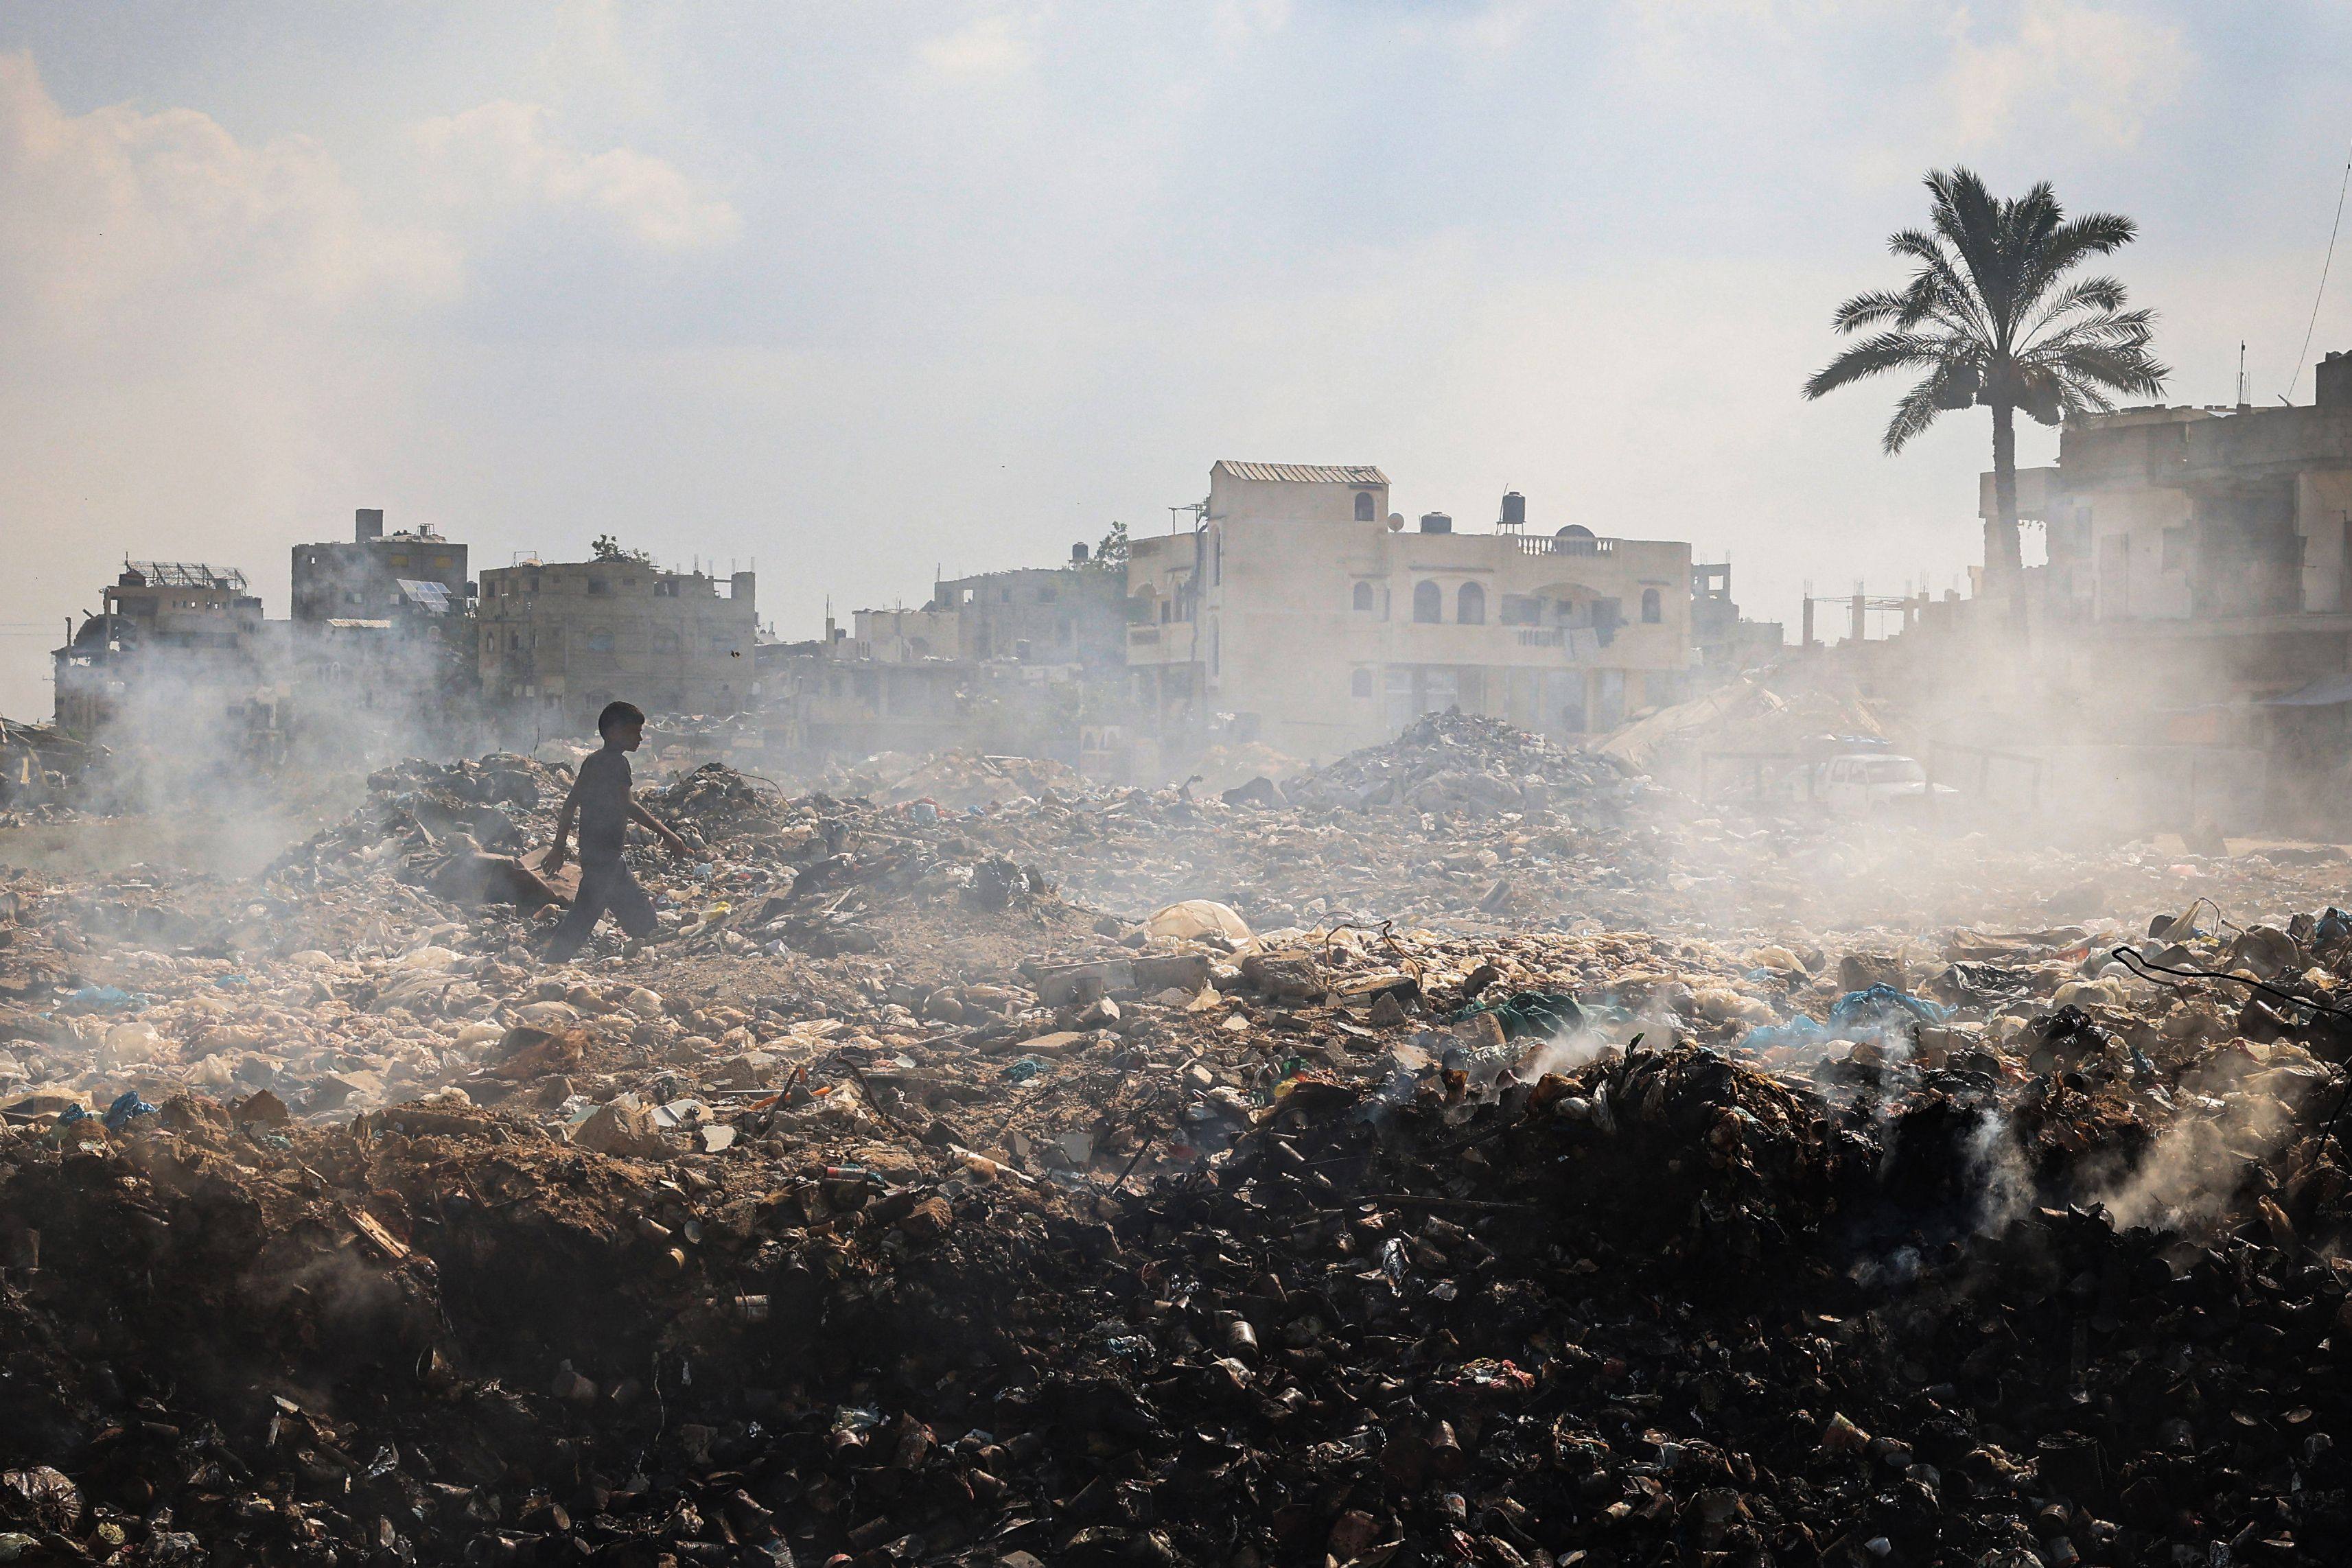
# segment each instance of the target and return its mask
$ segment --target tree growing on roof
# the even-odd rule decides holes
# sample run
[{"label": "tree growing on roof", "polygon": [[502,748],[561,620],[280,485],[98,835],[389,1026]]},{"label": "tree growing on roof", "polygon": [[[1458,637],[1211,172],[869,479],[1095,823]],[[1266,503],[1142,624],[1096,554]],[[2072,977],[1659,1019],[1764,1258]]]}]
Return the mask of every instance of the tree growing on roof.
[{"label": "tree growing on roof", "polygon": [[647,550],[624,549],[614,535],[608,533],[597,536],[592,542],[593,559],[597,562],[635,564],[651,566],[654,560]]},{"label": "tree growing on roof", "polygon": [[1919,381],[1898,401],[1881,442],[1888,455],[1898,452],[1946,412],[1984,405],[1992,413],[1996,515],[1984,522],[1986,582],[2010,591],[2015,615],[2022,619],[2021,554],[2017,518],[2014,415],[2020,408],[2044,425],[2056,425],[2071,413],[2112,411],[2111,392],[2147,398],[2159,394],[2169,370],[2148,352],[2156,316],[2147,308],[2125,310],[2126,288],[2113,277],[2068,277],[2085,260],[2116,251],[2137,235],[2135,221],[2111,213],[2066,217],[2046,181],[2017,198],[1995,198],[1976,172],[1958,167],[1925,176],[1931,198],[1929,228],[1900,230],[1888,240],[1891,252],[1917,265],[1903,289],[1860,294],[1838,307],[1832,323],[1842,335],[1880,329],[1847,348],[1803,385],[1808,400],[1871,376],[1898,371],[1921,372]]},{"label": "tree growing on roof", "polygon": [[1099,570],[1123,570],[1128,563],[1129,549],[1129,530],[1123,521],[1114,521],[1097,546],[1086,565]]}]

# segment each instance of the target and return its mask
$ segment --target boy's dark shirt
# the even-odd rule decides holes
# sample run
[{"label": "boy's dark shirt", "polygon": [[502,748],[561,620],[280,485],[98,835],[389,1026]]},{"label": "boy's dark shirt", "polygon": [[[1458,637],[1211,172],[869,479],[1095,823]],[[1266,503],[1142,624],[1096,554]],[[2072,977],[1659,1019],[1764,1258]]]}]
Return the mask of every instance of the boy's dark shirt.
[{"label": "boy's dark shirt", "polygon": [[617,860],[625,841],[633,773],[625,751],[601,748],[581,762],[577,779],[579,852],[583,860]]}]

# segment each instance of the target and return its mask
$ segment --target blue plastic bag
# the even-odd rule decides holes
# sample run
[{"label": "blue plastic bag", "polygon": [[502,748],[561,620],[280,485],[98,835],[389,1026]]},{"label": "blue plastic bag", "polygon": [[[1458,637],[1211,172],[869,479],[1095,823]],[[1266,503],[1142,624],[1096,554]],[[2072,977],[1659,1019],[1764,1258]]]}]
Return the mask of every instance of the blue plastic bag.
[{"label": "blue plastic bag", "polygon": [[103,1116],[103,1124],[110,1132],[120,1132],[133,1119],[142,1115],[158,1114],[158,1107],[142,1100],[135,1091],[126,1091],[114,1101]]}]

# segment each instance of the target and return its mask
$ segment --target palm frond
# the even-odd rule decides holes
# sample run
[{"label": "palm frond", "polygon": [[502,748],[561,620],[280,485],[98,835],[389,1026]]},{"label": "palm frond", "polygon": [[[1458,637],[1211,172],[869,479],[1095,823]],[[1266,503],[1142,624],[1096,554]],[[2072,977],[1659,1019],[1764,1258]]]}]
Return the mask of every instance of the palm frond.
[{"label": "palm frond", "polygon": [[2127,295],[2120,281],[2111,277],[2102,276],[2075,281],[2036,309],[2024,337],[2029,342],[2033,333],[2074,312],[2089,309],[2109,312],[2120,311]]},{"label": "palm frond", "polygon": [[1889,371],[1936,362],[1938,357],[1935,340],[1898,331],[1883,333],[1849,347],[1805,383],[1802,396],[1811,401],[1843,386]]},{"label": "palm frond", "polygon": [[1937,394],[1942,376],[1939,371],[1922,379],[1897,402],[1893,415],[1882,436],[1882,451],[1887,455],[1896,455],[1910,441],[1931,426],[1944,411],[1937,405]]},{"label": "palm frond", "polygon": [[2116,348],[2085,344],[2049,367],[2068,381],[2138,397],[2158,396],[2171,369],[2138,348]]},{"label": "palm frond", "polygon": [[2111,254],[2137,236],[2136,222],[2119,214],[2092,213],[2055,226],[2033,246],[2029,266],[2020,283],[2021,297],[2027,301],[2036,300],[2067,272],[2094,256]]},{"label": "palm frond", "polygon": [[1864,327],[1874,325],[1901,317],[1907,308],[1907,296],[1882,290],[1857,296],[1841,304],[1833,314],[1832,326],[1841,333],[1850,333]]}]

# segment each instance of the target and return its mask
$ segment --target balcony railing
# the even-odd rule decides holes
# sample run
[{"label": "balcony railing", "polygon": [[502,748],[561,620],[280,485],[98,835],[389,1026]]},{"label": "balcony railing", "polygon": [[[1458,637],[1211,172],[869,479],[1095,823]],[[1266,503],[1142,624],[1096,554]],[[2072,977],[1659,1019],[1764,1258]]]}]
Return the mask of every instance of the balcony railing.
[{"label": "balcony railing", "polygon": [[1129,646],[1146,646],[1159,643],[1161,639],[1160,628],[1156,625],[1147,626],[1130,626],[1127,630]]},{"label": "balcony railing", "polygon": [[1607,538],[1565,538],[1554,536],[1517,536],[1517,542],[1522,552],[1529,555],[1601,556],[1613,554],[1618,540]]}]

